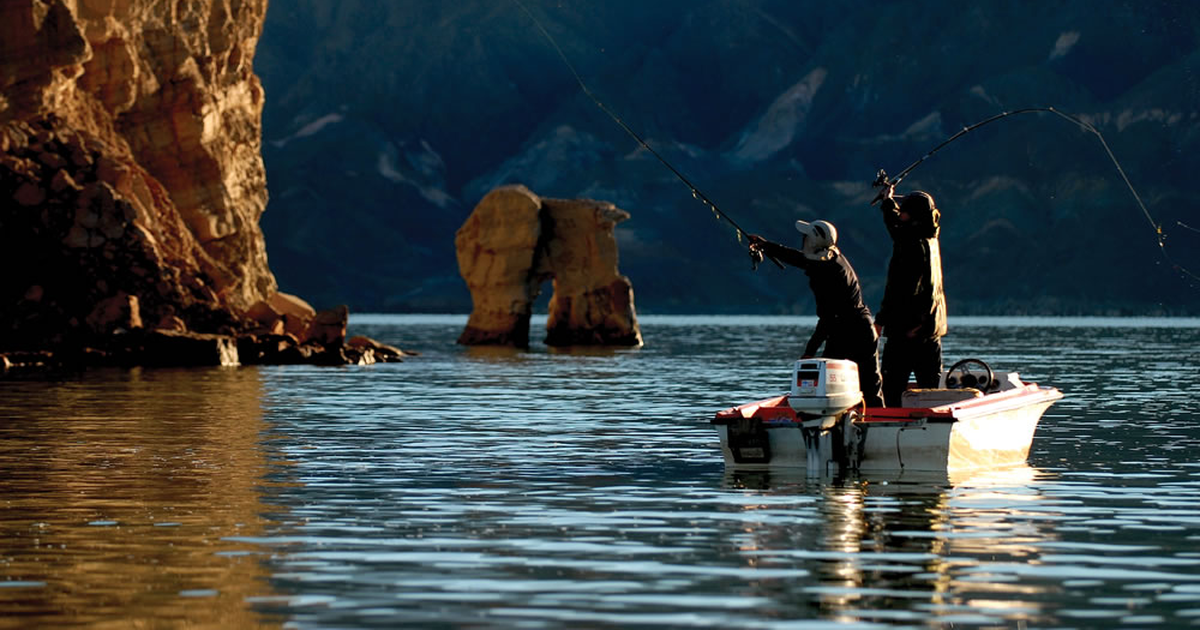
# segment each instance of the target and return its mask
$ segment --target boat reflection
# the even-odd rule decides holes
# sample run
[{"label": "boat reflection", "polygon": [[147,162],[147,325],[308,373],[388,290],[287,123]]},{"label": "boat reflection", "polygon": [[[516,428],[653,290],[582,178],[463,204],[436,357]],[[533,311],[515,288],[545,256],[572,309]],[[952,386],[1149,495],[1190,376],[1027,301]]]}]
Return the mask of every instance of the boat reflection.
[{"label": "boat reflection", "polygon": [[98,370],[64,382],[5,381],[0,404],[22,420],[0,424],[0,554],[5,582],[0,591],[0,610],[24,627],[79,625],[89,627],[187,626],[192,627],[265,627],[281,623],[251,609],[246,601],[270,594],[267,574],[252,547],[223,540],[230,535],[250,536],[263,530],[267,508],[260,500],[262,486],[267,483],[268,455],[262,445],[265,431],[260,378],[255,368],[194,370]]},{"label": "boat reflection", "polygon": [[[1039,545],[1056,538],[1044,519],[1036,517],[1041,504],[1048,501],[1036,491],[1034,481],[1047,474],[1027,465],[973,472],[865,475],[823,480],[808,478],[804,471],[726,471],[726,488],[758,491],[767,495],[809,494],[818,496],[817,532],[808,532],[795,525],[780,525],[777,519],[755,524],[741,550],[755,566],[784,562],[799,563],[813,574],[813,584],[803,587],[822,617],[845,622],[902,621],[925,623],[971,619],[973,623],[1008,625],[1042,621],[1047,586],[1016,583],[1009,575],[990,574],[987,566],[1035,561]],[[751,501],[744,509],[758,509]]]}]

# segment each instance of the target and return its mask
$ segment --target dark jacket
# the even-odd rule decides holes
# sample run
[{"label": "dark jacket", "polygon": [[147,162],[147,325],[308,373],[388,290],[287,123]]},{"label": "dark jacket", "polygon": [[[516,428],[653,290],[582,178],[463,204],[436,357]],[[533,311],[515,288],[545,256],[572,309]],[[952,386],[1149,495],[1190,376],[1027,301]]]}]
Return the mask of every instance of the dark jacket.
[{"label": "dark jacket", "polygon": [[858,277],[846,258],[837,251],[829,261],[816,261],[808,259],[801,251],[771,241],[762,241],[762,248],[765,254],[787,264],[803,269],[808,277],[816,305],[818,320],[816,328],[805,349],[805,356],[814,356],[822,342],[826,342],[825,356],[833,358],[851,358],[842,348],[851,348],[851,353],[862,349],[857,346],[875,343],[870,310],[863,301]]},{"label": "dark jacket", "polygon": [[910,198],[921,195],[928,199],[932,212],[910,212],[912,219],[906,223],[900,220],[900,205],[891,199],[884,199],[881,205],[884,221],[893,242],[892,256],[889,263],[885,293],[874,323],[885,327],[885,335],[892,337],[906,337],[919,340],[934,339],[945,335],[947,331],[946,306],[942,278],[939,240],[939,213],[932,205],[932,200],[922,193],[914,193],[905,197],[903,203],[908,207]]}]

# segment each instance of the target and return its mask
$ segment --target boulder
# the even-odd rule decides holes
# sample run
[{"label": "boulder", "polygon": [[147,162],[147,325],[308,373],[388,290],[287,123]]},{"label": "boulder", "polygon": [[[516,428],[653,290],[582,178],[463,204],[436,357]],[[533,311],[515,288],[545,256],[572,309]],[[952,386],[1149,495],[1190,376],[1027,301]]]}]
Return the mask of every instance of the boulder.
[{"label": "boulder", "polygon": [[277,322],[281,321],[282,316],[280,312],[275,309],[265,300],[259,300],[243,313],[244,315],[265,327],[271,327]]},{"label": "boulder", "polygon": [[314,348],[310,346],[302,346],[296,338],[289,334],[265,334],[261,335],[243,335],[237,339],[239,358],[243,365],[280,365],[309,363],[312,357]]},{"label": "boulder", "polygon": [[456,248],[460,271],[470,291],[474,307],[458,343],[466,345],[500,345],[528,347],[531,310],[543,282],[554,280],[545,341],[550,346],[587,345],[641,346],[642,339],[636,315],[631,284],[618,270],[614,226],[631,215],[606,201],[543,199],[521,185],[498,187],[483,198],[456,234]]},{"label": "boulder", "polygon": [[359,335],[349,338],[345,343],[346,346],[352,348],[367,349],[371,350],[376,360],[380,362],[398,362],[402,361],[404,356],[418,353],[409,353],[404,351],[397,347],[382,343],[369,337]]},{"label": "boulder", "polygon": [[330,366],[351,365],[365,366],[374,364],[377,360],[373,349],[369,347],[355,347],[344,345],[322,347],[312,357],[314,364]]},{"label": "boulder", "polygon": [[299,338],[303,338],[316,315],[316,310],[306,301],[294,295],[281,292],[275,292],[269,298],[267,304],[273,311],[279,313],[284,322],[285,331]]},{"label": "boulder", "polygon": [[236,366],[240,364],[237,338],[227,335],[159,330],[143,330],[138,332],[118,336],[117,342],[121,344],[118,357],[130,364],[159,367],[228,366]]},{"label": "boulder", "polygon": [[318,311],[312,320],[303,338],[305,341],[328,347],[344,345],[348,323],[348,307],[343,305],[332,309]]}]

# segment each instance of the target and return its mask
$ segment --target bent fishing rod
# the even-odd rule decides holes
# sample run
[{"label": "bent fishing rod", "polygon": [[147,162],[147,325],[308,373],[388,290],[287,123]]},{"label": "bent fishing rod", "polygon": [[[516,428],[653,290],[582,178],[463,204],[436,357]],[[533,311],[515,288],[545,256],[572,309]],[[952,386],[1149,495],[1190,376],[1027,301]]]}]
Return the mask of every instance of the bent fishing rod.
[{"label": "bent fishing rod", "polygon": [[[1167,253],[1165,243],[1166,235],[1159,223],[1154,220],[1100,131],[1093,125],[1077,117],[1064,113],[1053,107],[1029,107],[999,113],[962,129],[936,146],[900,172],[897,176],[889,178],[884,170],[880,169],[872,185],[883,188],[871,203],[877,203],[886,192],[887,188],[896,186],[918,166],[942,149],[967,134],[991,123],[1014,115],[1028,113],[1051,113],[1095,135],[1154,231],[1161,255],[1176,271],[1200,282],[1200,277],[1173,261]],[[572,74],[582,91],[607,115],[641,146],[661,163],[689,189],[694,197],[709,207],[717,218],[728,222],[735,230],[739,241],[752,236],[702,192],[685,176],[656,151],[637,133],[595,95],[584,81],[557,42],[521,0],[512,1],[526,14],[549,43]],[[754,269],[763,258],[764,252],[752,246],[750,252]],[[785,267],[779,260],[768,255],[769,259],[781,268]]]},{"label": "bent fishing rod", "polygon": [[[739,243],[745,236],[749,241],[751,234],[745,230],[701,191],[685,176],[654,149],[618,115],[607,106],[592,92],[556,41],[532,12],[519,0],[512,1],[526,14],[545,38],[553,47],[562,61],[570,71],[582,91],[606,114],[642,147],[659,161],[686,186],[690,189],[692,196],[708,207],[718,219],[726,221],[735,229]],[[760,249],[751,248],[752,267],[756,269],[764,254]],[[784,265],[774,257],[767,254],[766,257],[782,269]]]},{"label": "bent fishing rod", "polygon": [[[881,200],[888,190],[901,182],[914,169],[943,148],[972,131],[991,123],[1014,115],[1028,113],[1051,113],[1095,135],[1155,233],[1160,252],[1166,261],[1178,272],[1195,280],[1200,280],[1200,276],[1196,275],[1172,260],[1166,250],[1166,235],[1161,224],[1155,221],[1132,184],[1123,168],[1101,133],[1094,125],[1074,116],[1065,113],[1053,107],[1028,107],[1000,113],[963,128],[924,154],[894,177],[889,177],[884,169],[880,169],[871,186],[882,188],[871,203],[873,205]],[[1176,222],[1182,227],[1190,228],[1180,222]]]}]

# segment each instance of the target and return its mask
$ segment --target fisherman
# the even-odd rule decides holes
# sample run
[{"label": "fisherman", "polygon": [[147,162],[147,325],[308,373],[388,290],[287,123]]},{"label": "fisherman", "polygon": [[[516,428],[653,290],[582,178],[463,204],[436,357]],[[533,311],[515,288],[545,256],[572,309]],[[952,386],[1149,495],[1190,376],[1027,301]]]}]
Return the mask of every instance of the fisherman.
[{"label": "fisherman", "polygon": [[760,260],[762,255],[805,270],[815,300],[818,323],[804,351],[804,358],[815,356],[824,343],[823,357],[852,360],[858,365],[860,385],[867,407],[883,407],[877,348],[878,338],[872,325],[871,312],[863,301],[858,277],[849,262],[836,246],[837,234],[835,227],[827,221],[819,220],[814,222],[796,221],[796,229],[804,236],[801,251],[766,240],[757,235],[749,235],[751,255]]},{"label": "fisherman", "polygon": [[875,321],[876,333],[886,338],[882,359],[882,377],[885,402],[889,406],[901,406],[902,393],[907,389],[910,375],[914,373],[917,386],[921,388],[937,388],[943,367],[941,337],[947,333],[946,306],[943,287],[939,241],[940,213],[930,195],[922,191],[915,191],[896,199],[893,184],[887,184],[881,194],[882,217],[893,243],[884,296]]}]

